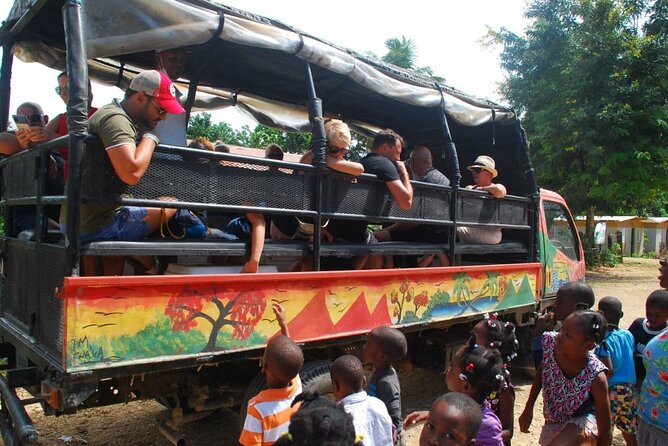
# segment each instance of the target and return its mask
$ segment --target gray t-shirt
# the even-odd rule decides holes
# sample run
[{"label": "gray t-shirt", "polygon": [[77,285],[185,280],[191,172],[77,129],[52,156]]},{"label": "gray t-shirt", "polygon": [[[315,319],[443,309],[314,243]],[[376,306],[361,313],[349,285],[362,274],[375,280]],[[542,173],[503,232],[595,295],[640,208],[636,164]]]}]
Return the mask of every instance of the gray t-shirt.
[{"label": "gray t-shirt", "polygon": [[450,186],[450,180],[446,176],[436,169],[432,167],[423,175],[418,179],[418,181],[446,186]]},{"label": "gray t-shirt", "polygon": [[393,425],[397,433],[403,429],[402,425],[403,421],[401,407],[401,394],[399,378],[394,368],[390,366],[382,370],[374,370],[367,387],[367,391],[368,395],[379,398],[385,405],[392,420]]}]

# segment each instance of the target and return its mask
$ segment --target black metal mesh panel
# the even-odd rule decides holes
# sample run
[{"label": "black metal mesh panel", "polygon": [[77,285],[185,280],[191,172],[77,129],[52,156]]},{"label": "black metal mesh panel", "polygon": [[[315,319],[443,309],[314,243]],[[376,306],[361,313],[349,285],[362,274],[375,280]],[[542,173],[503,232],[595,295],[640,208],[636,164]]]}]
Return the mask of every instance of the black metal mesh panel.
[{"label": "black metal mesh panel", "polygon": [[372,219],[376,217],[397,217],[417,219],[444,220],[450,220],[449,203],[449,191],[427,187],[421,187],[419,183],[413,183],[414,193],[413,204],[411,208],[407,210],[401,209],[393,199],[384,182],[367,178],[359,178],[355,184],[343,178],[330,177],[325,180],[323,199],[323,212],[364,215]]},{"label": "black metal mesh panel", "polygon": [[[210,204],[258,206],[297,210],[310,210],[312,206],[311,174],[294,174],[288,169],[270,169],[266,166],[257,164],[222,161],[204,153],[199,152],[191,157],[162,152],[155,154],[145,174],[137,185],[127,187],[123,194],[126,198],[143,199],[156,199],[160,197],[174,197],[181,202]],[[105,196],[112,200],[116,189],[116,180],[103,177],[93,192],[87,191],[87,196],[103,201]]]},{"label": "black metal mesh panel", "polygon": [[501,202],[499,209],[500,220],[504,223],[522,225],[530,225],[528,215],[530,203],[526,202],[521,202],[509,200],[505,200]]},{"label": "black metal mesh panel", "polygon": [[17,320],[28,326],[30,321],[30,315],[35,312],[38,304],[38,288],[39,282],[35,260],[36,244],[7,238],[6,245],[6,260],[5,265],[6,271],[2,307],[2,311],[11,315]]},{"label": "black metal mesh panel", "polygon": [[36,337],[44,345],[51,349],[59,355],[62,350],[63,334],[63,301],[55,297],[55,288],[62,288],[64,278],[68,273],[65,268],[66,262],[66,251],[64,247],[60,246],[41,244],[38,249],[39,289],[39,317],[37,324]]},{"label": "black metal mesh panel", "polygon": [[37,195],[37,182],[34,177],[35,165],[37,152],[12,157],[4,168],[2,174],[4,185],[4,198],[8,199],[28,197]]},{"label": "black metal mesh panel", "polygon": [[502,200],[496,199],[486,194],[469,194],[463,193],[458,196],[457,210],[459,223],[484,223],[508,225],[528,225],[527,215],[529,203],[520,201]]}]

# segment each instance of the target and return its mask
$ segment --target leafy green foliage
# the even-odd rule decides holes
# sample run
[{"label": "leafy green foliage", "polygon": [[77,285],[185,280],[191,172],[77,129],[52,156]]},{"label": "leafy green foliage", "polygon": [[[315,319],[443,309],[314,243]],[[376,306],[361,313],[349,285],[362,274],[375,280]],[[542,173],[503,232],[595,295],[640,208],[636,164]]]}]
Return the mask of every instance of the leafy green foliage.
[{"label": "leafy green foliage", "polygon": [[413,70],[423,75],[428,76],[439,82],[444,82],[445,78],[435,75],[433,70],[430,66],[420,67],[416,67],[417,52],[417,48],[413,40],[402,36],[399,38],[390,38],[385,41],[385,45],[388,51],[382,58],[384,62],[392,64],[402,68]]},{"label": "leafy green foliage", "polygon": [[502,45],[501,63],[509,76],[502,86],[502,92],[517,108],[532,139],[532,157],[541,184],[562,193],[576,212],[596,210],[609,213],[660,214],[668,207],[668,196],[664,185],[668,167],[668,82],[665,75],[668,70],[668,2],[661,0],[530,0],[526,10],[529,25],[522,37],[505,29],[489,32],[486,43]]},{"label": "leafy green foliage", "polygon": [[219,140],[225,143],[246,147],[263,148],[272,143],[278,144],[284,151],[294,153],[303,153],[307,151],[311,144],[312,137],[310,133],[290,133],[258,124],[252,132],[248,126],[243,126],[240,130],[236,130],[226,123],[212,123],[210,113],[200,113],[190,117],[187,134],[188,138],[203,137],[211,141]]},{"label": "leafy green foliage", "polygon": [[[236,130],[226,123],[212,123],[210,113],[202,113],[191,116],[187,133],[188,138],[203,137],[211,141],[219,140],[227,144],[256,148],[263,148],[272,143],[278,144],[284,151],[292,153],[304,153],[311,147],[312,137],[311,133],[296,133],[286,132],[258,124],[252,132],[248,126],[243,126],[240,130]],[[351,131],[352,139],[349,147],[351,151],[350,159],[359,160],[367,154],[371,143],[371,139],[361,134]]]},{"label": "leafy green foliage", "polygon": [[201,352],[202,348],[207,342],[206,336],[197,330],[192,330],[188,332],[180,332],[172,330],[172,322],[169,317],[159,314],[155,323],[148,326],[134,335],[124,335],[112,340],[115,355],[125,358],[141,358],[145,356],[152,357],[162,355],[167,355],[197,353]]}]

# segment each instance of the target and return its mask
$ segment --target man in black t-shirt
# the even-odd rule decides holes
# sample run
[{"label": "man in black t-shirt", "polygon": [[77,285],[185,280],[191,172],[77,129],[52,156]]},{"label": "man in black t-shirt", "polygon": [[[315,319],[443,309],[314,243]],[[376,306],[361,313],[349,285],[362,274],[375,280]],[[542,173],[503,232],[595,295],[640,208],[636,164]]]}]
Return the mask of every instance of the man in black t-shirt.
[{"label": "man in black t-shirt", "polygon": [[[364,168],[364,172],[376,175],[380,180],[384,181],[393,198],[402,209],[410,209],[412,205],[413,191],[405,165],[400,159],[403,141],[400,135],[390,129],[385,129],[377,134],[373,142],[371,152],[360,161]],[[328,232],[338,241],[366,243],[378,243],[373,234],[367,229],[368,221],[331,220],[328,226]],[[379,269],[382,265],[382,257],[376,258],[372,257],[366,267]],[[361,268],[365,262],[355,262],[356,267]]]}]

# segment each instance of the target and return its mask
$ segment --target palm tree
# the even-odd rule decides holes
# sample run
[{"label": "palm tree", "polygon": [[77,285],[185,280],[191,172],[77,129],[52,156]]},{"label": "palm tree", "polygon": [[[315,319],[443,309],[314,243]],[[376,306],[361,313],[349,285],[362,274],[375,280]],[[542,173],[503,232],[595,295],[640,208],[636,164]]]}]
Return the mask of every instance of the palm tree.
[{"label": "palm tree", "polygon": [[390,63],[403,68],[410,69],[415,69],[415,60],[417,56],[417,53],[415,45],[412,39],[407,39],[404,35],[399,38],[390,38],[385,41],[385,45],[389,52],[381,59],[385,62]]},{"label": "palm tree", "polygon": [[420,67],[415,66],[415,62],[417,57],[417,49],[415,44],[412,39],[407,39],[404,35],[399,38],[390,38],[385,41],[385,45],[389,52],[381,58],[383,61],[406,69],[410,69],[432,78],[438,82],[445,82],[444,78],[434,74],[433,70],[430,66]]}]

